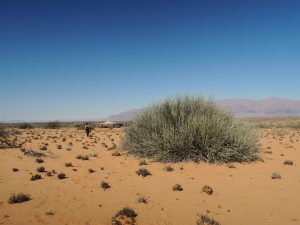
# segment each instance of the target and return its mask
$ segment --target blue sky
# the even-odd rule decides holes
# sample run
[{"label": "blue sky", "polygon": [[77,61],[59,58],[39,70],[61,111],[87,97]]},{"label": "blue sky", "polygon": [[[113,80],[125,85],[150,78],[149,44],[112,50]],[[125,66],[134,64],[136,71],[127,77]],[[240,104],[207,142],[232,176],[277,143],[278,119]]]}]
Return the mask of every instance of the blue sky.
[{"label": "blue sky", "polygon": [[140,108],[165,97],[180,94],[200,94],[208,96],[213,95],[216,99],[237,98],[261,99],[271,96],[295,99],[300,99],[300,1],[252,0],[209,0],[187,1],[125,0],[83,1],[45,0],[28,1],[0,0],[0,76],[1,80],[0,121],[9,120],[96,119],[133,108]]}]

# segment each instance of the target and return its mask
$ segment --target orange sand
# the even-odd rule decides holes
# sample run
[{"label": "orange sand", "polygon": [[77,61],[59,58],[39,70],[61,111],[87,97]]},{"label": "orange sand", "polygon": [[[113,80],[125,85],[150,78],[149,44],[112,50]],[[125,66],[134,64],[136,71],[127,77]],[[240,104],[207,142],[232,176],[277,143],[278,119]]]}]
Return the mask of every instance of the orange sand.
[{"label": "orange sand", "polygon": [[[46,153],[45,162],[41,164],[36,163],[34,157],[25,156],[20,149],[0,149],[0,224],[15,225],[38,224],[69,225],[110,225],[112,216],[119,210],[127,206],[137,211],[136,225],[181,225],[196,224],[197,214],[205,214],[224,225],[269,225],[300,224],[300,130],[262,130],[262,151],[261,155],[264,161],[247,164],[234,164],[237,168],[229,168],[225,165],[212,165],[204,163],[197,164],[192,163],[165,164],[146,160],[150,163],[144,167],[151,171],[152,175],[144,178],[136,175],[135,171],[140,168],[138,159],[123,152],[121,156],[112,156],[113,150],[108,150],[115,142],[118,146],[123,133],[122,129],[97,129],[93,131],[93,137],[87,139],[82,131],[71,128],[54,130],[40,129],[23,130],[19,137],[19,141],[28,140],[23,147],[38,150],[42,143],[49,143],[48,150],[39,152]],[[31,175],[37,174],[36,169],[40,166],[44,166],[48,172],[53,169],[58,173],[64,172],[68,178],[60,181],[56,175],[49,177],[42,173],[43,180],[30,181]],[[18,204],[9,204],[7,200],[11,194],[20,192],[29,193],[33,200]],[[211,195],[202,192],[203,185],[210,185],[215,192]],[[90,160],[84,161],[76,159],[77,155],[91,155],[97,153],[98,157],[90,156]],[[105,191],[99,186],[103,180],[109,182],[111,188]],[[283,178],[278,180],[272,180],[270,175],[274,172],[279,172]],[[173,191],[172,186],[177,183],[181,184],[184,190],[180,192]],[[136,202],[139,196],[144,196],[150,201],[146,204]],[[167,172],[162,169],[168,164],[174,168],[174,172]],[[294,166],[283,165],[283,160],[293,160]],[[75,167],[65,167],[65,162],[71,162]],[[46,215],[46,211],[53,211],[55,215]],[[95,173],[88,173],[89,168],[95,169]],[[89,149],[82,149],[84,141]],[[11,168],[18,168],[19,172],[13,172]],[[57,149],[58,144],[62,144],[62,149]],[[271,155],[263,151],[272,151]],[[108,147],[104,147],[102,142],[106,143]],[[69,142],[73,142],[73,146],[69,146]],[[280,135],[285,136],[280,141]],[[66,142],[62,141],[65,136]]]}]

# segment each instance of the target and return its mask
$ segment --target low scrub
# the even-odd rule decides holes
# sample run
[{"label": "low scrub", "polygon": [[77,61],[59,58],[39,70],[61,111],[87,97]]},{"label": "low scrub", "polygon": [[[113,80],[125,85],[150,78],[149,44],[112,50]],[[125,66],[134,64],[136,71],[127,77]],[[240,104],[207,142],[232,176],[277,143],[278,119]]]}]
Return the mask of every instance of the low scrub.
[{"label": "low scrub", "polygon": [[17,194],[12,194],[9,199],[9,201],[8,199],[9,204],[13,204],[25,202],[31,200],[31,196],[29,194],[19,193]]},{"label": "low scrub", "polygon": [[203,215],[199,216],[199,217],[196,223],[198,225],[220,225],[220,223],[216,221],[213,219],[212,219],[206,215]]},{"label": "low scrub", "polygon": [[179,184],[175,184],[172,189],[174,190],[172,191],[182,191],[183,189],[181,185]]},{"label": "low scrub", "polygon": [[281,179],[281,175],[279,173],[275,172],[273,172],[271,176],[272,179]]},{"label": "low scrub", "polygon": [[260,150],[259,146],[258,137],[248,125],[240,120],[235,118],[231,112],[219,106],[211,99],[206,100],[204,97],[185,96],[187,97],[178,97],[175,99],[167,99],[161,103],[154,104],[145,109],[132,124],[132,125],[125,130],[125,135],[123,139],[123,147],[130,153],[143,157],[153,158],[156,160],[164,162],[175,162],[187,160],[191,160],[196,162],[205,161],[214,163],[231,162],[248,162],[258,159],[257,155]]},{"label": "low scrub", "polygon": [[28,123],[23,123],[19,125],[19,129],[32,129],[33,128],[32,124]]},{"label": "low scrub", "polygon": [[102,181],[101,183],[101,187],[105,190],[111,188],[111,187],[108,182]]},{"label": "low scrub", "polygon": [[62,123],[58,121],[52,121],[50,122],[49,122],[45,124],[45,128],[50,129],[57,129],[62,127]]},{"label": "low scrub", "polygon": [[142,176],[145,177],[151,175],[151,172],[144,168],[141,168],[137,170],[136,173],[138,176]]},{"label": "low scrub", "polygon": [[133,209],[126,207],[124,208],[116,213],[116,214],[112,219],[112,223],[113,225],[130,224],[132,225],[135,224],[135,219],[137,216],[137,214]]}]

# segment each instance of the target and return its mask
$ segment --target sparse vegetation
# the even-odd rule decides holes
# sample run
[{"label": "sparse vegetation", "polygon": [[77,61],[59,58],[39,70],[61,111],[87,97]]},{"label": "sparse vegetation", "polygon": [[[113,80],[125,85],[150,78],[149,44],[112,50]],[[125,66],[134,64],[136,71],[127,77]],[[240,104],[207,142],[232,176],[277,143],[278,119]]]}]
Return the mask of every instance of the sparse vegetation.
[{"label": "sparse vegetation", "polygon": [[37,158],[36,161],[38,163],[43,163],[45,161],[43,159],[39,158]]},{"label": "sparse vegetation", "polygon": [[9,148],[18,148],[22,146],[22,144],[18,144],[16,140],[16,136],[15,135],[19,132],[15,130],[13,130],[9,132],[6,131],[0,127],[0,149]]},{"label": "sparse vegetation", "polygon": [[44,151],[47,150],[47,145],[42,145],[40,148],[40,150]]},{"label": "sparse vegetation", "polygon": [[76,159],[85,160],[89,160],[89,156],[87,155],[83,156],[81,155],[77,155]]},{"label": "sparse vegetation", "polygon": [[232,113],[218,106],[210,99],[207,100],[201,97],[185,96],[187,97],[178,97],[175,99],[168,99],[161,103],[155,104],[149,107],[143,112],[139,116],[130,127],[126,129],[123,145],[129,152],[139,156],[153,158],[159,161],[170,162],[176,162],[186,160],[216,162],[247,162],[255,160],[258,158],[257,154],[260,150],[258,141],[258,137],[247,124],[238,119],[235,119]]},{"label": "sparse vegetation", "polygon": [[123,221],[125,217],[131,220],[130,221],[130,222],[125,223],[127,224],[131,224],[131,225],[135,224],[135,217],[137,217],[137,213],[134,210],[127,207],[124,208],[116,213],[116,214],[112,219],[112,223],[113,225],[117,225],[124,224],[120,222]]},{"label": "sparse vegetation", "polygon": [[211,195],[213,192],[213,190],[210,186],[206,185],[204,187],[203,185],[202,191],[208,194],[209,195]]},{"label": "sparse vegetation", "polygon": [[145,168],[141,168],[137,170],[136,173],[138,176],[142,176],[145,177],[151,175],[151,172],[149,171]]},{"label": "sparse vegetation", "polygon": [[175,184],[173,187],[173,191],[182,191],[183,189],[181,185],[179,184]]},{"label": "sparse vegetation", "polygon": [[57,129],[62,127],[62,126],[61,122],[57,121],[51,121],[53,122],[49,122],[45,124],[45,128],[50,129]]},{"label": "sparse vegetation", "polygon": [[101,187],[105,190],[111,188],[111,187],[108,182],[102,181],[101,183]]},{"label": "sparse vegetation", "polygon": [[285,160],[283,164],[286,165],[293,165],[293,161],[291,160]]},{"label": "sparse vegetation", "polygon": [[206,215],[201,215],[198,219],[196,223],[198,225],[220,225],[220,223],[216,221],[215,220],[210,218]]},{"label": "sparse vegetation", "polygon": [[121,155],[120,152],[114,152],[113,151],[112,156],[120,156]]},{"label": "sparse vegetation", "polygon": [[51,216],[56,214],[54,212],[50,210],[51,211],[47,211],[46,210],[45,215]]},{"label": "sparse vegetation", "polygon": [[89,169],[88,172],[91,173],[97,172],[93,169]]},{"label": "sparse vegetation", "polygon": [[46,156],[44,153],[38,152],[31,149],[28,149],[24,151],[24,155],[29,156],[35,157],[39,157],[39,158],[43,156]]},{"label": "sparse vegetation", "polygon": [[52,173],[49,171],[45,173],[47,174],[46,175],[50,177],[51,175],[52,177]]},{"label": "sparse vegetation", "polygon": [[142,196],[140,196],[137,201],[139,202],[137,203],[144,203],[144,204],[148,203],[148,201],[146,197]]},{"label": "sparse vegetation", "polygon": [[45,167],[41,167],[43,166],[37,168],[37,172],[45,172]]},{"label": "sparse vegetation", "polygon": [[65,179],[66,178],[66,174],[62,173],[60,173],[57,175],[58,179]]},{"label": "sparse vegetation", "polygon": [[229,168],[236,168],[236,166],[234,164],[230,163],[228,163],[227,166]]},{"label": "sparse vegetation", "polygon": [[37,174],[36,174],[31,177],[31,181],[33,181],[37,180],[42,179],[41,175]]},{"label": "sparse vegetation", "polygon": [[12,171],[14,172],[18,172],[20,170],[17,168],[13,168]]},{"label": "sparse vegetation", "polygon": [[144,160],[140,160],[139,162],[139,166],[148,165],[146,161]]},{"label": "sparse vegetation", "polygon": [[19,125],[19,129],[33,129],[33,128],[32,124],[28,123],[23,123]]},{"label": "sparse vegetation", "polygon": [[8,199],[9,204],[13,204],[25,202],[31,200],[31,196],[29,194],[19,193],[17,194],[12,194],[9,199],[9,201]]},{"label": "sparse vegetation", "polygon": [[275,172],[273,172],[271,178],[274,179],[281,179],[281,175],[279,173]]},{"label": "sparse vegetation", "polygon": [[174,171],[174,168],[168,165],[169,166],[165,166],[164,169],[165,171],[170,172]]},{"label": "sparse vegetation", "polygon": [[73,164],[70,162],[66,163],[65,162],[65,167],[73,167]]}]

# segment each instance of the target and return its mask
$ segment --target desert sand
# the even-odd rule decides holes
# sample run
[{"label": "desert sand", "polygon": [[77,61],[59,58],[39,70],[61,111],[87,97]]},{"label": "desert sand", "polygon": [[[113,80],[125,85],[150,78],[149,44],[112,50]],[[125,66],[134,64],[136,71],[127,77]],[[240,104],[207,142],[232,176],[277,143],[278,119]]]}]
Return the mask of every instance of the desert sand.
[{"label": "desert sand", "polygon": [[[36,157],[26,156],[20,149],[0,149],[0,224],[13,225],[39,224],[68,225],[108,225],[117,211],[125,207],[130,207],[137,213],[136,224],[143,225],[181,225],[196,224],[197,215],[205,214],[214,219],[223,225],[268,225],[300,224],[300,129],[260,129],[262,150],[260,155],[263,160],[246,164],[234,163],[234,169],[227,165],[214,165],[206,163],[194,163],[190,162],[174,163],[160,163],[146,159],[148,165],[139,166],[140,159],[124,152],[119,155],[114,153],[118,151],[123,133],[123,129],[95,129],[92,133],[92,137],[87,138],[82,130],[72,128],[50,129],[35,128],[28,130],[20,130],[18,137],[19,142],[26,141],[22,151],[31,149],[45,154],[44,163],[36,163]],[[8,200],[11,194],[21,192],[30,194],[32,200],[17,204],[9,204]],[[151,172],[152,176],[142,177],[137,175],[136,170],[142,167],[146,168]],[[58,173],[48,177],[45,172],[37,172],[36,168],[42,166],[48,171],[54,170]],[[213,193],[209,195],[201,190],[204,185],[208,185],[213,188]],[[182,185],[183,191],[173,191],[172,187],[177,183]],[[100,187],[102,181],[108,182],[111,188],[104,190]],[[273,172],[279,172],[282,179],[270,179]],[[35,174],[41,174],[42,179],[33,181],[29,179]],[[75,158],[79,155],[88,155],[90,160],[82,160]],[[66,173],[67,179],[58,179],[57,174],[61,172]],[[148,203],[139,203],[138,198],[143,196],[147,199]],[[169,164],[175,171],[168,172],[163,169]],[[294,165],[283,165],[284,160],[292,160]],[[39,150],[47,143],[47,150]],[[72,163],[73,167],[65,167],[68,162]],[[13,168],[20,169],[14,173]],[[90,174],[89,169],[96,170]]]}]

